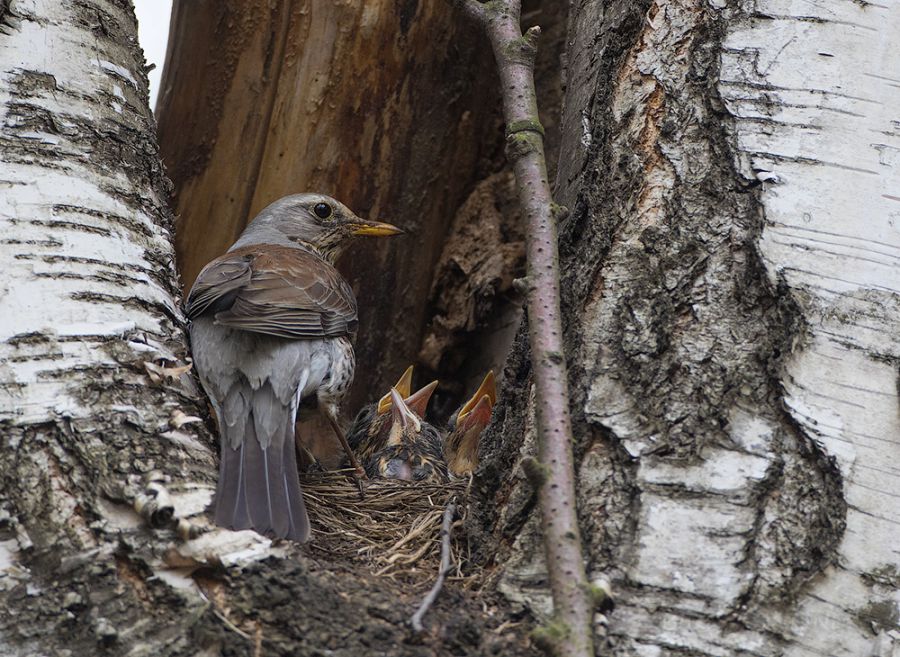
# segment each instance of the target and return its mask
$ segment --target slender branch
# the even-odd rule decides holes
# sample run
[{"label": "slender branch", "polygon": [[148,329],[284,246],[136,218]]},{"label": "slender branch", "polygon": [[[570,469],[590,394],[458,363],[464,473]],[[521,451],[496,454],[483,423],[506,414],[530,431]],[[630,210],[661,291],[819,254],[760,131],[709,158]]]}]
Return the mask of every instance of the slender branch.
[{"label": "slender branch", "polygon": [[559,274],[556,221],[563,210],[553,203],[547,175],[542,127],[539,121],[533,71],[539,27],[532,27],[523,36],[520,25],[520,0],[493,0],[483,3],[472,0],[453,0],[481,25],[491,42],[499,72],[507,131],[507,155],[513,165],[520,203],[526,223],[527,249],[528,318],[535,388],[539,467],[547,474],[539,490],[544,544],[554,605],[554,622],[544,628],[540,635],[555,653],[569,657],[593,657],[591,624],[593,609],[583,561],[575,498],[575,476],[566,367],[560,309]]},{"label": "slender branch", "polygon": [[441,540],[441,560],[437,580],[412,617],[411,622],[414,632],[423,632],[422,619],[436,599],[442,588],[445,578],[451,567],[451,534],[452,522],[456,509],[455,501],[451,500],[445,508],[440,536]]}]

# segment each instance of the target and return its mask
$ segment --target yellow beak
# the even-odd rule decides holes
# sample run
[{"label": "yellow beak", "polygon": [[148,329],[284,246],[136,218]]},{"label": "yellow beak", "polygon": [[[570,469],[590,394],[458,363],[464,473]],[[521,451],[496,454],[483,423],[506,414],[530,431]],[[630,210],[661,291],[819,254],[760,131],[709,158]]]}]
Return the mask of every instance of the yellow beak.
[{"label": "yellow beak", "polygon": [[[413,371],[413,366],[411,365],[406,370],[395,385],[393,386],[403,399],[410,396]],[[380,399],[377,406],[377,414],[381,414],[386,413],[392,406],[391,393],[389,392]]]},{"label": "yellow beak", "polygon": [[391,224],[371,221],[362,221],[353,231],[352,235],[359,236],[367,236],[382,237],[403,234],[403,230]]},{"label": "yellow beak", "polygon": [[426,414],[427,406],[430,399],[439,382],[436,380],[430,383],[411,395],[403,399],[409,408],[420,417],[424,418]]},{"label": "yellow beak", "polygon": [[463,406],[460,410],[457,417],[458,422],[462,420],[469,414],[484,397],[486,397],[490,409],[496,404],[496,387],[494,374],[491,369],[487,374],[476,392]]},{"label": "yellow beak", "polygon": [[417,416],[411,411],[396,389],[392,388],[390,393],[392,400],[392,435],[393,433],[393,426],[405,427],[411,425],[417,433],[421,430],[421,422]]}]

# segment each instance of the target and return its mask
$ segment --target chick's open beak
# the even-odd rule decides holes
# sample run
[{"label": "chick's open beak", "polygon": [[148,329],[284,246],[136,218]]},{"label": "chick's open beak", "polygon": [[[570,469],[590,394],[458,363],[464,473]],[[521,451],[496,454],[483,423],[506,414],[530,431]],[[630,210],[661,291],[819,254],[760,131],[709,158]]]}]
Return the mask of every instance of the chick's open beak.
[{"label": "chick's open beak", "polygon": [[[404,399],[410,396],[413,371],[413,367],[411,364],[403,374],[395,385],[393,386],[400,395]],[[377,414],[381,415],[387,412],[391,407],[391,393],[389,392],[380,399],[377,406]]]},{"label": "chick's open beak", "polygon": [[394,426],[406,427],[411,425],[417,433],[421,430],[421,422],[417,416],[412,412],[395,388],[391,388],[392,414],[392,421]]},{"label": "chick's open beak", "polygon": [[410,409],[421,418],[425,418],[428,403],[439,382],[436,380],[430,383],[411,395],[405,397],[405,402]]},{"label": "chick's open beak", "polygon": [[489,419],[491,410],[496,403],[496,387],[494,374],[491,369],[487,374],[476,392],[463,406],[460,410],[457,419],[458,424],[469,415],[478,407],[482,407],[482,414],[486,408]]},{"label": "chick's open beak", "polygon": [[457,421],[457,426],[467,431],[470,427],[478,427],[479,433],[490,423],[492,414],[492,404],[488,396],[484,395],[467,414]]},{"label": "chick's open beak", "polygon": [[363,220],[353,229],[352,234],[356,236],[366,236],[383,237],[401,234],[405,231],[391,224],[373,221],[367,221]]}]

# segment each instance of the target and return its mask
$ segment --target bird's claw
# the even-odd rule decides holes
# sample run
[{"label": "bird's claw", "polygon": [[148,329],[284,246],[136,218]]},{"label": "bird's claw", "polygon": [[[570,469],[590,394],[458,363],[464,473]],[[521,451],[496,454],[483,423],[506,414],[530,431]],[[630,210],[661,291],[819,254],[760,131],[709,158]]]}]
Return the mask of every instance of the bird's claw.
[{"label": "bird's claw", "polygon": [[364,469],[360,466],[357,466],[354,470],[353,476],[358,490],[360,499],[365,499],[365,483],[367,479],[368,479]]}]

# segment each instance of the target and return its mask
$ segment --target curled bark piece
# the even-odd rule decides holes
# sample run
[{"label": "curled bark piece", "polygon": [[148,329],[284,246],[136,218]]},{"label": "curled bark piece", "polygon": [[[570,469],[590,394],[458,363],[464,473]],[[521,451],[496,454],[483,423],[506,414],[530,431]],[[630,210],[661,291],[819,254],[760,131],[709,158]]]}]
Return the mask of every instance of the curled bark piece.
[{"label": "curled bark piece", "polygon": [[160,528],[170,523],[174,516],[174,506],[166,487],[160,481],[150,481],[142,493],[137,496],[134,502],[134,508],[153,528]]}]

